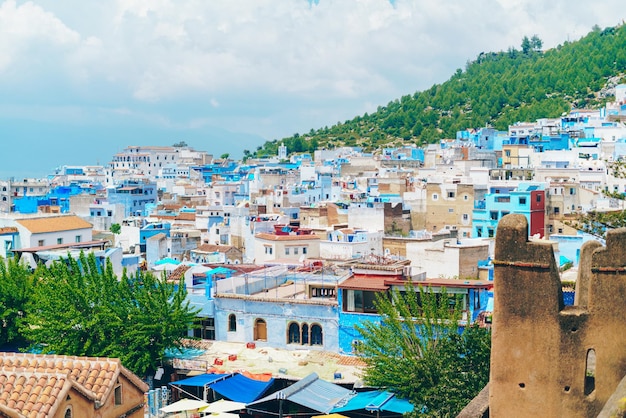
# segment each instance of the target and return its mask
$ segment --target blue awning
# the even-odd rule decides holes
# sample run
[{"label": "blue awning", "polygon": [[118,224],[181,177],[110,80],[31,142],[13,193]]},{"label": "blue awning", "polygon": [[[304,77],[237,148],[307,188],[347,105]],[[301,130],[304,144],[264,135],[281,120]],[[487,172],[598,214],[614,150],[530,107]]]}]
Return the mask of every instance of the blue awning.
[{"label": "blue awning", "polygon": [[354,397],[350,398],[345,405],[334,408],[331,412],[333,413],[359,410],[376,411],[385,411],[400,414],[411,412],[414,408],[411,403],[403,399],[399,399],[395,397],[395,394],[385,391],[370,391],[357,393]]},{"label": "blue awning", "polygon": [[240,374],[236,374],[226,379],[222,380],[210,385],[211,389],[228,399],[237,402],[249,403],[258,399],[272,386],[274,379],[270,379],[269,381],[261,381],[252,379]]},{"label": "blue awning", "polygon": [[272,384],[274,380],[264,381],[254,380],[239,373],[219,374],[210,373],[212,374],[204,374],[170,383],[170,385],[178,386],[209,387],[227,399],[238,402],[248,403],[254,401],[263,395]]},{"label": "blue awning", "polygon": [[212,373],[210,374],[204,374],[181,380],[169,383],[170,385],[181,386],[188,386],[203,387],[210,384],[223,379],[231,375],[232,374],[216,374]]}]

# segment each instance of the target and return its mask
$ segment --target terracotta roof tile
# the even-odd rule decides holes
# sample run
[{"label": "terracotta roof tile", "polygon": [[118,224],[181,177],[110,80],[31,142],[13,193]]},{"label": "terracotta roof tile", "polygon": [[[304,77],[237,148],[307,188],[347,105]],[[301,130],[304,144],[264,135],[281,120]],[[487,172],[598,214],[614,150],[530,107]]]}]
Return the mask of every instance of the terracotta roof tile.
[{"label": "terracotta roof tile", "polygon": [[119,359],[60,356],[56,355],[50,356],[21,353],[8,353],[0,352],[0,405],[4,405],[15,413],[28,417],[45,418],[51,410],[55,409],[59,402],[63,401],[70,385],[74,385],[75,389],[95,401],[102,401],[111,391],[119,373],[123,374],[144,392],[148,387],[129,371],[121,366]]},{"label": "terracotta roof tile", "polygon": [[63,215],[65,216],[43,217],[39,218],[19,219],[15,221],[27,229],[32,233],[42,233],[62,231],[67,231],[80,229],[93,228],[92,224],[75,215]]}]

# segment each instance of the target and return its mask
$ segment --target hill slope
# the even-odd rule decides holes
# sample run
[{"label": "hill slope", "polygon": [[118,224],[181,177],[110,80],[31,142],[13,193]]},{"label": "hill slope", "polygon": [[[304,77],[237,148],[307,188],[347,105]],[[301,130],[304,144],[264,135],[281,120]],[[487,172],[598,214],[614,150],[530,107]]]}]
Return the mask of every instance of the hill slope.
[{"label": "hill slope", "polygon": [[287,145],[289,153],[341,146],[361,146],[370,151],[385,146],[406,143],[427,144],[443,138],[455,138],[456,131],[489,125],[504,131],[508,125],[520,121],[532,121],[538,118],[558,116],[572,108],[595,107],[602,105],[607,99],[598,93],[606,84],[609,78],[624,74],[626,70],[626,26],[603,29],[596,28],[581,40],[564,44],[544,52],[540,51],[541,41],[534,37],[531,42],[525,37],[521,50],[510,48],[507,52],[482,53],[473,61],[467,63],[465,70],[458,69],[448,81],[424,91],[404,96],[378,108],[375,113],[358,116],[344,123],[311,131],[305,134],[267,142],[255,151],[254,156],[276,155],[279,143]]}]

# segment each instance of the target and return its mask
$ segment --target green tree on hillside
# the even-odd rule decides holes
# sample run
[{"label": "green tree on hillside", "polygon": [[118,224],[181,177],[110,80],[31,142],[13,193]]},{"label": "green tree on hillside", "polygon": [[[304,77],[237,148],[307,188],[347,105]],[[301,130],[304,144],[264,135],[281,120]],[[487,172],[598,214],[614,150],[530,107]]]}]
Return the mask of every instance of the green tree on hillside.
[{"label": "green tree on hillside", "polygon": [[166,281],[165,276],[157,277],[150,273],[140,271],[130,278],[125,274],[118,280],[109,261],[103,266],[98,266],[95,256],[82,254],[78,259],[70,258],[56,262],[50,267],[39,269],[32,299],[28,305],[26,320],[21,331],[33,344],[42,348],[44,353],[52,352],[67,355],[119,357],[125,366],[140,376],[153,372],[160,365],[166,349],[180,345],[181,339],[191,325],[196,313],[186,300],[186,288]]},{"label": "green tree on hillside", "polygon": [[490,351],[490,333],[487,329],[469,325],[461,334],[458,330],[458,324],[461,314],[459,301],[455,295],[437,294],[430,289],[416,288],[409,282],[404,292],[393,290],[389,297],[379,295],[374,304],[382,317],[380,322],[366,322],[356,327],[364,342],[357,346],[357,352],[365,362],[364,382],[370,386],[388,388],[396,393],[409,399],[416,408],[416,416],[455,416],[488,383]]},{"label": "green tree on hillside", "polygon": [[[339,121],[334,126],[311,130],[305,135],[294,135],[281,141],[288,145],[289,152],[302,152],[295,149],[311,151],[314,139],[321,148],[338,147],[350,142],[372,151],[396,142],[421,145],[435,142],[445,138],[454,138],[457,131],[490,125],[499,130],[506,130],[510,124],[520,121],[557,117],[575,107],[600,107],[606,99],[596,97],[596,93],[604,86],[608,77],[626,72],[626,26],[622,26],[601,30],[597,27],[586,36],[575,42],[565,42],[555,48],[543,51],[543,41],[536,35],[523,37],[521,51],[511,47],[506,51],[482,53],[473,60],[469,60],[464,70],[458,68],[448,81],[391,101],[386,106],[378,106],[377,111],[358,116],[344,122]],[[254,155],[275,155],[275,141],[266,142]],[[302,145],[294,148],[292,142],[299,138]]]}]

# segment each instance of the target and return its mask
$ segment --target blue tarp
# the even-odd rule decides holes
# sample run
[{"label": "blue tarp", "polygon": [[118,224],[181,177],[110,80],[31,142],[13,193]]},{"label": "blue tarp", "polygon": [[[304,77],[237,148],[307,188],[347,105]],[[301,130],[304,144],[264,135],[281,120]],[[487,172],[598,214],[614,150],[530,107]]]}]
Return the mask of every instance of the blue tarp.
[{"label": "blue tarp", "polygon": [[222,379],[231,375],[232,374],[216,374],[213,373],[209,374],[204,374],[181,380],[169,383],[172,385],[181,386],[181,385],[188,386],[204,387],[205,385],[210,384],[218,380]]},{"label": "blue tarp", "polygon": [[400,414],[411,412],[414,408],[412,404],[405,400],[396,398],[394,393],[383,391],[358,392],[354,397],[350,398],[346,404],[340,407],[334,408],[331,413],[360,410],[375,411],[385,411]]},{"label": "blue tarp", "polygon": [[260,381],[252,379],[238,373],[230,374],[204,374],[170,383],[170,385],[180,386],[209,387],[226,398],[233,401],[247,403],[254,401],[263,395],[268,388],[272,385],[273,379],[266,381]]},{"label": "blue tarp", "polygon": [[219,381],[210,385],[211,389],[228,399],[233,401],[247,403],[253,402],[261,397],[273,383],[273,379],[266,381],[261,381],[252,379],[240,374],[236,374],[224,380]]}]

